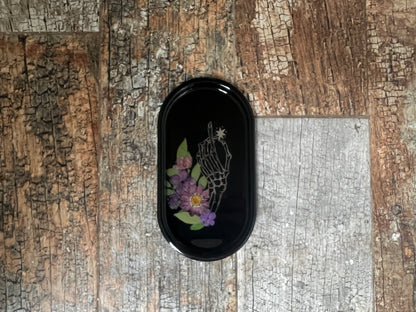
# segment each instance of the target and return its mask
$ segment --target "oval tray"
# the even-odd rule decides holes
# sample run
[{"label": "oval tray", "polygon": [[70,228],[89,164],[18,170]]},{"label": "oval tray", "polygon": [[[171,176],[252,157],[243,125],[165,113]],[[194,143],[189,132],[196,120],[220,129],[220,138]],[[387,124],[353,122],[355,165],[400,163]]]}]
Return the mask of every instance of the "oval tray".
[{"label": "oval tray", "polygon": [[255,165],[254,118],[252,110],[247,100],[235,87],[224,81],[211,78],[197,78],[185,82],[168,95],[160,110],[158,124],[158,220],[162,233],[171,245],[184,255],[193,259],[205,261],[218,260],[230,255],[239,249],[248,238],[254,226],[256,213],[255,202]]}]

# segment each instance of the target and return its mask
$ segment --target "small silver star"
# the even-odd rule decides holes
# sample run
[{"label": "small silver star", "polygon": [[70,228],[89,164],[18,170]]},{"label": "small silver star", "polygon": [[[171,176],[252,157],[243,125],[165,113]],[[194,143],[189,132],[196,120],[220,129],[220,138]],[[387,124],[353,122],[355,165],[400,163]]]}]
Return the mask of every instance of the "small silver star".
[{"label": "small silver star", "polygon": [[216,132],[216,134],[218,138],[219,139],[221,140],[225,138],[226,134],[226,130],[222,128],[219,128]]}]

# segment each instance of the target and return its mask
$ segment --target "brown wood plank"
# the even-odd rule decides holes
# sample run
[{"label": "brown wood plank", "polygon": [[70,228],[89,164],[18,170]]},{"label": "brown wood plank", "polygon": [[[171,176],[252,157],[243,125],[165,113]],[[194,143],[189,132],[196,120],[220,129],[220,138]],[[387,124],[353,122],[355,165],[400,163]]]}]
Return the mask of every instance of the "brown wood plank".
[{"label": "brown wood plank", "polygon": [[2,311],[90,311],[96,308],[97,277],[96,248],[97,235],[96,226],[98,187],[96,148],[97,124],[97,90],[94,75],[94,61],[85,42],[94,43],[93,37],[9,36],[0,35],[0,42],[0,186],[0,275],[0,304]]},{"label": "brown wood plank", "polygon": [[415,311],[415,226],[415,170],[416,134],[415,130],[416,114],[416,62],[415,58],[416,38],[416,3],[404,1],[386,1],[368,0],[367,4],[368,26],[369,99],[371,122],[371,150],[373,209],[373,252],[376,311]]},{"label": "brown wood plank", "polygon": [[105,3],[103,15],[101,74],[102,105],[100,112],[100,132],[102,147],[100,154],[100,250],[99,254],[100,270],[99,311],[236,311],[236,256],[212,263],[197,262],[186,258],[175,251],[162,236],[156,219],[156,182],[157,116],[162,101],[173,88],[188,78],[205,75],[221,77],[233,80],[235,59],[233,52],[232,1],[152,1],[135,1],[110,1]]},{"label": "brown wood plank", "polygon": [[366,50],[366,20],[364,0],[342,1],[318,1],[312,0],[290,1],[247,0],[236,0],[235,16],[236,44],[238,54],[237,83],[248,95],[258,116],[304,116],[360,116],[367,115],[366,96],[365,58]]}]

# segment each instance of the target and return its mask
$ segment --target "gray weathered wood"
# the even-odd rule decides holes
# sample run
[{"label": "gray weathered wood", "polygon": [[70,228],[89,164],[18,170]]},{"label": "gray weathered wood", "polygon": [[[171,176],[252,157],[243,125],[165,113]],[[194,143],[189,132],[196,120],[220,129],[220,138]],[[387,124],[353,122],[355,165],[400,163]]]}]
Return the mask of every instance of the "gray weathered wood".
[{"label": "gray weathered wood", "polygon": [[[172,249],[162,236],[156,219],[156,192],[157,118],[161,102],[174,87],[191,76],[212,75],[215,70],[225,73],[229,78],[233,76],[228,68],[232,63],[227,55],[228,41],[233,32],[231,27],[223,27],[229,24],[231,17],[231,1],[204,1],[195,3],[186,1],[136,1],[128,0],[120,5],[119,1],[106,1],[103,7],[103,20],[110,22],[104,25],[102,45],[100,81],[103,99],[100,109],[100,136],[102,147],[99,153],[100,171],[99,247],[100,278],[99,297],[99,311],[236,311],[236,255],[215,263],[201,263],[185,258]],[[216,43],[222,37],[228,38],[221,44]]]},{"label": "gray weathered wood", "polygon": [[256,226],[249,241],[238,254],[238,311],[354,311],[366,312],[372,310],[371,214],[368,120],[362,119],[258,119],[257,124],[258,200],[258,214]]},{"label": "gray weathered wood", "polygon": [[58,0],[24,0],[4,0],[0,2],[0,32],[91,32],[95,32],[99,30],[99,0],[84,1],[82,0],[62,1]]}]

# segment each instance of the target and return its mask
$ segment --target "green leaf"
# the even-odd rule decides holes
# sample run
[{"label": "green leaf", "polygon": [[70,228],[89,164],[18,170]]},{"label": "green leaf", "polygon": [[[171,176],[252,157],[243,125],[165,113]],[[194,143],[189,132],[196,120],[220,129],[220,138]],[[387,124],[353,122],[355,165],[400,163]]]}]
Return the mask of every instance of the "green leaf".
[{"label": "green leaf", "polygon": [[199,179],[201,171],[200,166],[198,163],[193,167],[191,174],[192,178],[196,179],[194,180],[197,181]]},{"label": "green leaf", "polygon": [[207,178],[205,176],[201,176],[198,183],[200,185],[205,189],[207,186],[207,182],[208,184]]},{"label": "green leaf", "polygon": [[170,182],[166,180],[165,182],[165,186],[169,188],[172,188],[172,186]]},{"label": "green leaf", "polygon": [[186,156],[190,155],[188,151],[188,149],[186,137],[182,142],[178,148],[177,153],[177,158],[188,157]]},{"label": "green leaf", "polygon": [[166,191],[166,195],[168,195],[168,196],[173,194],[176,192],[174,190],[167,188]]},{"label": "green leaf", "polygon": [[201,222],[199,223],[194,224],[189,228],[192,230],[196,230],[194,231],[202,229],[204,226],[205,225]]},{"label": "green leaf", "polygon": [[179,174],[179,170],[174,168],[169,168],[167,171],[167,175],[170,177],[174,175],[175,175]]},{"label": "green leaf", "polygon": [[196,224],[201,222],[198,216],[197,215],[191,216],[190,215],[188,212],[181,210],[181,211],[173,215],[183,222],[187,224]]}]

